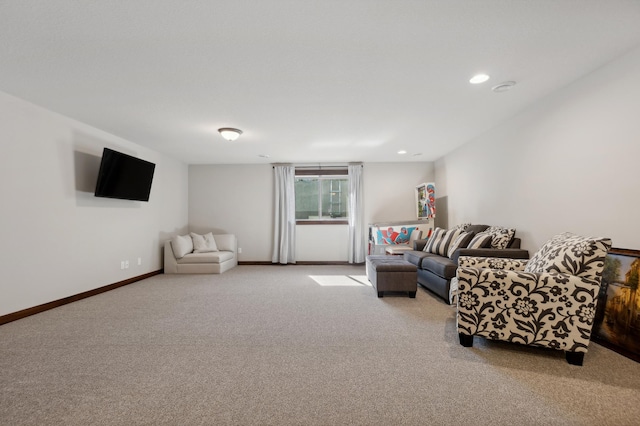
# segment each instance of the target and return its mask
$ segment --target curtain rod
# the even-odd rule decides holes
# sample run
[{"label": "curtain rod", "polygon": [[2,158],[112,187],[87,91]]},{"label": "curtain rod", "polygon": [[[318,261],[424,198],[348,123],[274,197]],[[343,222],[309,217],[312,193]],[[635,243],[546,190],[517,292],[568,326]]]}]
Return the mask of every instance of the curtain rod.
[{"label": "curtain rod", "polygon": [[304,163],[300,164],[284,163],[272,163],[272,167],[281,166],[293,166],[297,169],[317,169],[321,170],[340,169],[344,169],[351,165],[358,165],[363,167],[363,162],[349,162],[351,163],[333,164],[314,164]]}]

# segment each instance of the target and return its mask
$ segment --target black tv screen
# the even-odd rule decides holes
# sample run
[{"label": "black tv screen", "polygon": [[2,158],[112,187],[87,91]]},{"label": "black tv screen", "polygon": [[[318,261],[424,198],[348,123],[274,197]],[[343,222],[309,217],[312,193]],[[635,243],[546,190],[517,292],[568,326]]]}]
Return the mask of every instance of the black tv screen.
[{"label": "black tv screen", "polygon": [[104,148],[94,196],[102,197],[141,201],[148,201],[149,197],[155,168],[155,164],[135,157],[112,150],[108,148]]}]

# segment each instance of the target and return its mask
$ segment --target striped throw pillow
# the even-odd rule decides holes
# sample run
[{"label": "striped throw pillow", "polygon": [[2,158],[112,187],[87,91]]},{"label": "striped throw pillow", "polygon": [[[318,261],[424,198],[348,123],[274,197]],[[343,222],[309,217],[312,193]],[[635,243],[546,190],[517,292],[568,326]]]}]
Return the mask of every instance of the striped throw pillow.
[{"label": "striped throw pillow", "polygon": [[492,240],[492,235],[485,233],[477,233],[469,243],[466,247],[470,249],[475,249],[487,247],[490,243]]},{"label": "striped throw pillow", "polygon": [[462,232],[449,246],[447,252],[447,257],[452,258],[456,250],[467,247],[468,243],[473,237],[473,232]]},{"label": "striped throw pillow", "polygon": [[423,249],[424,252],[431,252],[432,249],[436,244],[438,242],[442,239],[446,230],[436,227],[431,233],[426,244]]},{"label": "striped throw pillow", "polygon": [[440,228],[436,228],[425,247],[424,251],[443,256],[447,256],[449,246],[463,231],[457,229],[445,230]]}]

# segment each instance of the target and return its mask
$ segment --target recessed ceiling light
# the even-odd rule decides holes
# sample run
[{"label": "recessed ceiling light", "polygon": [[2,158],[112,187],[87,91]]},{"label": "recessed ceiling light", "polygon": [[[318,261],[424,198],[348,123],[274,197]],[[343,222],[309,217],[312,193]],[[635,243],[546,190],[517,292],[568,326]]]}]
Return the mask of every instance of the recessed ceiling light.
[{"label": "recessed ceiling light", "polygon": [[490,78],[489,75],[485,74],[478,74],[474,76],[468,81],[472,84],[478,84],[486,82]]},{"label": "recessed ceiling light", "polygon": [[258,157],[264,158],[268,158],[271,157],[267,154],[259,154]]},{"label": "recessed ceiling light", "polygon": [[420,156],[423,154],[421,153],[414,153],[410,155],[414,156]]},{"label": "recessed ceiling light", "polygon": [[405,150],[401,150],[397,152],[398,154],[403,155],[407,153],[407,151]]},{"label": "recessed ceiling light", "polygon": [[505,92],[511,89],[516,83],[515,81],[507,81],[502,83],[501,83],[493,87],[492,86],[492,91],[497,93],[504,92]]}]

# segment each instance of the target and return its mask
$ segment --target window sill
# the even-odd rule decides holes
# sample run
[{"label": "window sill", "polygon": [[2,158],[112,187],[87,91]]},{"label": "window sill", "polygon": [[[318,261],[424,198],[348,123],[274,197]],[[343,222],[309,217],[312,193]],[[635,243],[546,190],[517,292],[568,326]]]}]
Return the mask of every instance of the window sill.
[{"label": "window sill", "polygon": [[348,225],[348,220],[297,220],[295,225]]}]

